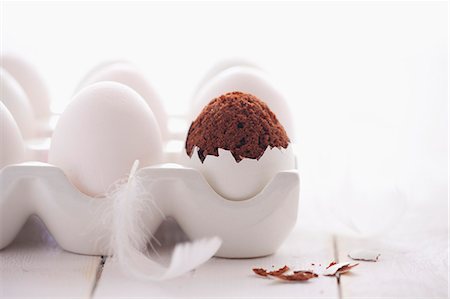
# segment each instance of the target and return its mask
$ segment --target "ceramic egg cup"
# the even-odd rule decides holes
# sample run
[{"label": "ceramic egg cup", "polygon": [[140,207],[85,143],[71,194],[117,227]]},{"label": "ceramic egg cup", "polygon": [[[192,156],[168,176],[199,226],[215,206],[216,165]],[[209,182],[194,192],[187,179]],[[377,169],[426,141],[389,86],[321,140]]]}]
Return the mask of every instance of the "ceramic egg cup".
[{"label": "ceramic egg cup", "polygon": [[[186,154],[183,147],[185,135],[178,132],[171,135],[171,140],[166,140],[165,155],[165,164],[138,169],[137,175],[144,179],[144,187],[152,195],[153,201],[144,212],[145,226],[154,234],[166,217],[171,217],[175,220],[190,239],[217,236],[222,239],[222,245],[215,256],[230,258],[249,258],[273,254],[286,238],[296,223],[299,195],[299,176],[296,169],[278,172],[258,194],[246,200],[235,201],[227,199],[216,193],[199,171],[176,164]],[[108,211],[111,211],[113,202],[108,198],[93,198],[79,191],[70,181],[62,170],[56,166],[40,162],[29,162],[20,164],[9,165],[0,170],[0,250],[13,241],[30,215],[37,215],[45,224],[48,230],[63,249],[76,253],[91,255],[106,255],[110,253],[111,221],[108,217]],[[33,157],[39,157],[45,162],[48,149],[33,147],[28,152]],[[177,150],[166,146],[173,142],[179,145]]]}]

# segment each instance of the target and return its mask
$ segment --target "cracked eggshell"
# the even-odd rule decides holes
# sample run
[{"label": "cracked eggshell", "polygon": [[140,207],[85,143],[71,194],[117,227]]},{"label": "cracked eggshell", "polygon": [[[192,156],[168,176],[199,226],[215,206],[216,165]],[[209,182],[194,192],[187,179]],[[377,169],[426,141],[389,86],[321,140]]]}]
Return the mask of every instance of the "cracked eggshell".
[{"label": "cracked eggshell", "polygon": [[142,96],[153,112],[160,127],[162,136],[166,139],[168,135],[167,128],[167,115],[159,95],[144,75],[136,66],[129,62],[123,61],[113,61],[109,62],[106,62],[99,65],[89,72],[79,85],[78,89],[91,85],[91,84],[103,81],[112,81],[124,84],[135,90],[139,94]]},{"label": "cracked eggshell", "polygon": [[45,118],[49,118],[51,114],[50,107],[51,101],[48,89],[43,80],[42,77],[34,66],[22,57],[11,53],[2,55],[2,67],[8,71],[16,80],[21,86],[25,92],[29,100],[34,113],[37,119]]},{"label": "cracked eggshell", "polygon": [[295,143],[295,131],[293,122],[293,118],[285,97],[274,84],[270,78],[261,70],[250,66],[234,66],[220,72],[205,83],[195,96],[190,116],[193,120],[211,100],[229,92],[238,91],[251,94],[264,101],[270,107],[284,127],[291,141]]},{"label": "cracked eggshell", "polygon": [[186,156],[187,161],[185,165],[196,169],[200,171],[213,189],[224,198],[237,201],[251,198],[258,194],[273,178],[279,171],[291,170],[296,168],[296,163],[292,143],[286,149],[272,148],[268,147],[259,160],[246,158],[242,159],[238,164],[229,150],[219,149],[219,156],[208,155],[202,164],[198,156],[198,147],[194,148],[192,157]]},{"label": "cracked eggshell", "polygon": [[28,98],[24,90],[11,74],[3,68],[0,68],[0,82],[1,86],[0,91],[0,100],[8,109],[17,124],[24,139],[27,139],[35,137],[35,119],[32,107]]},{"label": "cracked eggshell", "polygon": [[25,159],[25,147],[23,139],[19,129],[13,117],[4,104],[0,101],[0,124],[1,122],[0,131],[0,169],[7,165],[19,163],[23,162]]},{"label": "cracked eggshell", "polygon": [[116,82],[100,82],[89,86],[80,91],[73,99],[59,119],[53,135],[49,155],[49,163],[60,167],[79,190],[90,196],[100,196],[105,194],[113,183],[127,175],[134,161],[139,159],[141,167],[162,163],[162,142],[159,128],[153,113],[140,95],[127,86]]}]

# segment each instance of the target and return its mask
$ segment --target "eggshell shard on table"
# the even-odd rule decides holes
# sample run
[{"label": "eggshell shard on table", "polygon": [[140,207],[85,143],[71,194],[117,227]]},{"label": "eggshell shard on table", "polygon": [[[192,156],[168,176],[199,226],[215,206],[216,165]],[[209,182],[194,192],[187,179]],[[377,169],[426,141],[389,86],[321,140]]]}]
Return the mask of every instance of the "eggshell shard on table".
[{"label": "eggshell shard on table", "polygon": [[73,184],[81,191],[90,196],[99,196],[104,195],[112,184],[127,175],[134,160],[139,160],[142,167],[157,164],[162,162],[162,142],[159,128],[153,113],[139,94],[126,85],[114,82],[100,82],[86,87],[77,94],[68,106],[57,123],[52,140],[49,155],[49,163],[59,166],[65,173]]},{"label": "eggshell shard on table", "polygon": [[12,53],[8,53],[1,56],[2,63],[2,67],[8,71],[11,74],[24,90],[31,104],[34,114],[37,119],[48,119],[51,115],[50,106],[51,102],[48,90],[41,76],[34,66],[22,57]]},{"label": "eggshell shard on table", "polygon": [[0,131],[0,169],[7,165],[19,163],[24,161],[25,157],[25,148],[23,139],[19,129],[12,116],[4,104],[0,101],[0,124],[1,122]]},{"label": "eggshell shard on table", "polygon": [[2,68],[0,68],[0,82],[1,86],[0,91],[0,100],[7,108],[13,117],[19,128],[24,139],[27,139],[35,137],[35,118],[31,104],[25,92],[21,86],[9,72]]},{"label": "eggshell shard on table", "polygon": [[349,251],[348,257],[349,257],[354,260],[366,261],[377,262],[381,254],[377,252],[369,250],[359,249],[357,249],[350,252]]},{"label": "eggshell shard on table", "polygon": [[356,263],[348,262],[343,262],[341,263],[331,263],[330,266],[327,267],[322,274],[325,276],[339,276],[339,275],[350,271],[350,270],[360,264]]},{"label": "eggshell shard on table", "polygon": [[162,136],[165,140],[168,135],[167,120],[167,115],[159,95],[143,73],[136,66],[129,62],[123,61],[112,61],[103,63],[96,67],[86,75],[79,85],[78,90],[95,83],[105,81],[114,81],[126,85],[136,91],[142,97],[152,110],[160,128]]}]

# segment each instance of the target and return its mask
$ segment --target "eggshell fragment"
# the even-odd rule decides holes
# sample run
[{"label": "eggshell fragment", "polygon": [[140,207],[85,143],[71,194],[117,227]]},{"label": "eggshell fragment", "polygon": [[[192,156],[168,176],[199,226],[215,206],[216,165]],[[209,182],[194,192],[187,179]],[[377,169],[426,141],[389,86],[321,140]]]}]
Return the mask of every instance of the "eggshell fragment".
[{"label": "eggshell fragment", "polygon": [[8,109],[18,126],[22,135],[26,139],[35,137],[35,119],[29,99],[23,89],[20,85],[9,72],[2,68],[0,68],[0,82],[1,86],[0,91],[0,100]]},{"label": "eggshell fragment", "polygon": [[322,274],[325,276],[338,276],[345,273],[350,271],[350,270],[360,264],[356,263],[348,262],[343,262],[341,263],[334,263],[330,264],[330,266],[326,268]]},{"label": "eggshell fragment", "polygon": [[66,174],[75,186],[88,195],[95,196],[103,195],[113,183],[127,174],[135,160],[139,160],[141,166],[157,164],[162,162],[162,141],[158,125],[151,110],[139,94],[127,86],[114,82],[101,82],[86,87],[77,94],[63,113],[54,131],[49,156],[49,162],[60,167]]},{"label": "eggshell fragment", "polygon": [[79,86],[80,89],[94,83],[104,81],[112,81],[121,83],[128,86],[136,91],[147,103],[153,112],[159,125],[163,138],[167,137],[167,115],[159,95],[141,71],[134,64],[124,61],[114,61],[103,63],[93,69],[82,81]]},{"label": "eggshell fragment", "polygon": [[2,67],[8,71],[18,82],[25,92],[29,100],[34,113],[37,119],[46,118],[50,117],[51,114],[50,109],[50,96],[47,88],[41,76],[33,65],[28,62],[24,58],[14,54],[9,53],[2,56]]},{"label": "eggshell fragment", "polygon": [[25,149],[24,142],[19,129],[12,116],[4,104],[0,101],[0,169],[8,165],[23,162],[25,157]]},{"label": "eggshell fragment", "polygon": [[356,249],[349,252],[348,257],[349,257],[354,260],[369,261],[373,262],[377,262],[381,254],[377,252],[369,250],[360,249]]},{"label": "eggshell fragment", "polygon": [[187,159],[185,165],[196,169],[200,171],[214,190],[223,197],[230,200],[243,200],[251,198],[258,194],[278,172],[282,171],[295,169],[295,158],[292,143],[286,149],[272,148],[267,148],[260,160],[244,158],[238,164],[229,150],[219,149],[219,156],[208,155],[202,164],[198,154],[198,147],[195,148],[191,158],[186,155]]}]

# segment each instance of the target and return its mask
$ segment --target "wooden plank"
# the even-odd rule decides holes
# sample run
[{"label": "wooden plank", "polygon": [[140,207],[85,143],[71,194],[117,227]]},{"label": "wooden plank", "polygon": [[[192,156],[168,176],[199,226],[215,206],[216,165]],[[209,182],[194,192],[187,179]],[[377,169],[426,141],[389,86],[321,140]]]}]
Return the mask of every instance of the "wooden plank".
[{"label": "wooden plank", "polygon": [[93,256],[86,256],[70,253],[61,249],[50,235],[41,221],[37,217],[32,217],[28,221],[19,235],[10,246],[0,251],[0,298],[37,297],[45,298],[54,297],[66,297],[89,298],[96,278],[97,271],[101,258]]},{"label": "wooden plank", "polygon": [[448,298],[449,294],[448,242],[447,209],[443,207],[433,209],[431,213],[428,209],[415,209],[415,214],[407,216],[397,228],[381,237],[367,239],[347,237],[337,237],[337,250],[340,262],[350,260],[347,255],[352,249],[368,249],[378,251],[381,255],[378,262],[363,262],[350,273],[341,276],[340,283],[342,298],[381,297],[398,298],[402,297],[415,298]]},{"label": "wooden plank", "polygon": [[334,253],[332,239],[328,234],[318,234],[297,230],[296,229],[276,254],[262,258],[248,259],[232,259],[214,258],[198,269],[182,277],[168,281],[158,282],[139,281],[124,275],[114,261],[107,259],[104,270],[93,298],[132,297],[136,296],[143,297],[271,297],[281,298],[286,297],[306,298],[317,297],[338,298],[337,279],[328,277],[320,277],[306,282],[288,283],[259,277],[252,273],[252,268],[256,267],[275,268],[287,265],[296,269],[313,269],[312,262],[317,266],[334,260]]}]

